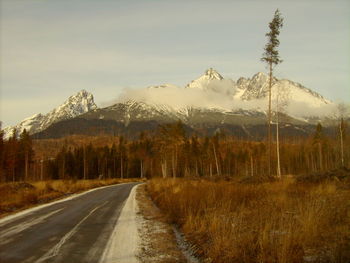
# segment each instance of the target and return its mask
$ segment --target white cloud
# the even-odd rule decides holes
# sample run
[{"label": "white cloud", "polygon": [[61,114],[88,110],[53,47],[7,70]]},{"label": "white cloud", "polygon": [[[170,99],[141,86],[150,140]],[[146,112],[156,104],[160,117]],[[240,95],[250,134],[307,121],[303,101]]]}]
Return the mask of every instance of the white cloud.
[{"label": "white cloud", "polygon": [[[232,111],[240,109],[266,111],[267,107],[267,98],[255,99],[247,101],[234,96],[236,89],[236,84],[232,80],[227,79],[220,81],[211,81],[206,89],[177,87],[169,84],[166,87],[133,89],[124,89],[118,98],[112,103],[125,102],[129,100],[133,100],[158,105],[166,105],[178,110],[189,107],[202,108],[213,108],[228,111]],[[300,118],[310,116],[326,117],[327,116],[336,116],[337,112],[337,103],[332,103],[326,104],[312,96],[302,92],[297,87],[291,88],[293,96],[289,94],[289,87],[284,86],[285,93],[281,95],[279,99],[280,107],[284,104],[284,109],[279,108],[279,111],[283,111],[292,116]],[[273,111],[276,107],[276,99],[275,92],[273,89]],[[294,95],[301,96],[297,98],[293,98]]]}]

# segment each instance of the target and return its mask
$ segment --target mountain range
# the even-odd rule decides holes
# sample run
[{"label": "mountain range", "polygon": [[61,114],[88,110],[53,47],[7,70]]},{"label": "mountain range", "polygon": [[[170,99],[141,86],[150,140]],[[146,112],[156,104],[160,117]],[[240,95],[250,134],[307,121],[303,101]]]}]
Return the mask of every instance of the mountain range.
[{"label": "mountain range", "polygon": [[70,119],[74,118],[84,113],[97,109],[97,105],[95,104],[94,99],[92,94],[84,90],[82,90],[75,95],[71,96],[62,104],[48,113],[44,114],[39,113],[25,119],[16,125],[4,128],[4,137],[9,138],[12,134],[15,128],[19,135],[24,129],[31,134],[39,132],[46,129],[52,124],[63,120]]},{"label": "mountain range", "polygon": [[[264,136],[266,116],[269,76],[260,72],[249,78],[240,77],[237,81],[226,79],[214,69],[210,68],[200,77],[192,81],[184,87],[180,87],[170,84],[159,85],[136,90],[125,90],[113,105],[102,108],[97,108],[92,94],[84,90],[68,98],[63,104],[44,115],[40,113],[26,119],[12,127],[4,128],[5,138],[9,138],[14,128],[20,133],[25,129],[37,138],[44,138],[59,137],[72,134],[89,134],[94,135],[102,133],[134,135],[142,130],[152,130],[160,124],[174,122],[180,120],[186,125],[189,130],[193,130],[208,134],[224,129],[230,133],[240,136]],[[280,112],[281,130],[285,130],[290,134],[300,135],[310,133],[311,125],[325,117],[331,118],[334,113],[337,105],[319,94],[295,82],[285,79],[274,78],[272,90],[273,110]]]}]

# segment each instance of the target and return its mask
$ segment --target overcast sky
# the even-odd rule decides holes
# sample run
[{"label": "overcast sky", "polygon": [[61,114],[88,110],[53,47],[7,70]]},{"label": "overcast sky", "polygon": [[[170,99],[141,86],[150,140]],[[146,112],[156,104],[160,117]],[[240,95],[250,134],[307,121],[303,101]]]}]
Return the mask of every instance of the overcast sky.
[{"label": "overcast sky", "polygon": [[93,93],[98,106],[106,106],[107,102],[117,98],[124,88],[134,88],[167,83],[183,86],[203,74],[207,68],[213,67],[225,77],[236,80],[240,77],[250,77],[258,71],[268,72],[260,59],[266,40],[265,34],[276,8],[279,8],[284,18],[284,25],[280,37],[280,53],[283,63],[276,68],[275,75],[279,78],[286,78],[300,83],[332,100],[350,102],[350,0],[295,0],[291,1],[229,0],[204,1],[198,0],[142,0],[105,0],[0,0],[1,6],[0,37],[1,94],[0,119],[5,126],[14,124],[36,113],[46,113],[63,102],[68,97],[83,89]]}]

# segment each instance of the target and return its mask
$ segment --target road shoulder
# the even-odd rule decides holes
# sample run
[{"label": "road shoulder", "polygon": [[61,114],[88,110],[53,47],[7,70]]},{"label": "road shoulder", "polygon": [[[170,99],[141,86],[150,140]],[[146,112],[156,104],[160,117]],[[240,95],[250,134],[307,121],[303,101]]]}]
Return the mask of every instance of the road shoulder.
[{"label": "road shoulder", "polygon": [[137,215],[138,209],[136,198],[136,192],[139,186],[140,185],[135,185],[132,189],[122,209],[119,217],[114,228],[105,250],[100,261],[100,263],[116,262],[121,263],[138,263],[139,261],[137,257],[139,246],[139,235],[138,226],[140,220]]},{"label": "road shoulder", "polygon": [[142,263],[174,263],[187,262],[180,248],[178,247],[172,226],[166,223],[165,217],[158,208],[157,208],[149,197],[146,191],[146,183],[138,186],[136,194],[136,198],[138,205],[139,231],[140,238],[139,249],[139,258]]}]

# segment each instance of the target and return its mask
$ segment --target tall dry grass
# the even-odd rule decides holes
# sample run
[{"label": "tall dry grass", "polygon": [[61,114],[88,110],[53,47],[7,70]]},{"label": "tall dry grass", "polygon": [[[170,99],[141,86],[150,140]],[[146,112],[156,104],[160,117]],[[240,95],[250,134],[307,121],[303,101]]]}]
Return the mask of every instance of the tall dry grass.
[{"label": "tall dry grass", "polygon": [[57,180],[33,182],[28,183],[26,182],[21,182],[0,184],[0,216],[25,208],[38,204],[43,203],[78,192],[102,186],[135,181],[140,179],[118,179],[96,180]]},{"label": "tall dry grass", "polygon": [[222,263],[236,262],[350,262],[350,191],[346,189],[341,189],[333,182],[327,182],[316,184],[294,182],[290,179],[281,181],[257,184],[246,184],[230,182],[216,182],[201,180],[175,179],[153,179],[147,185],[147,189],[155,203],[165,212],[171,222],[179,225],[187,238],[196,248],[196,253],[210,262]]}]

